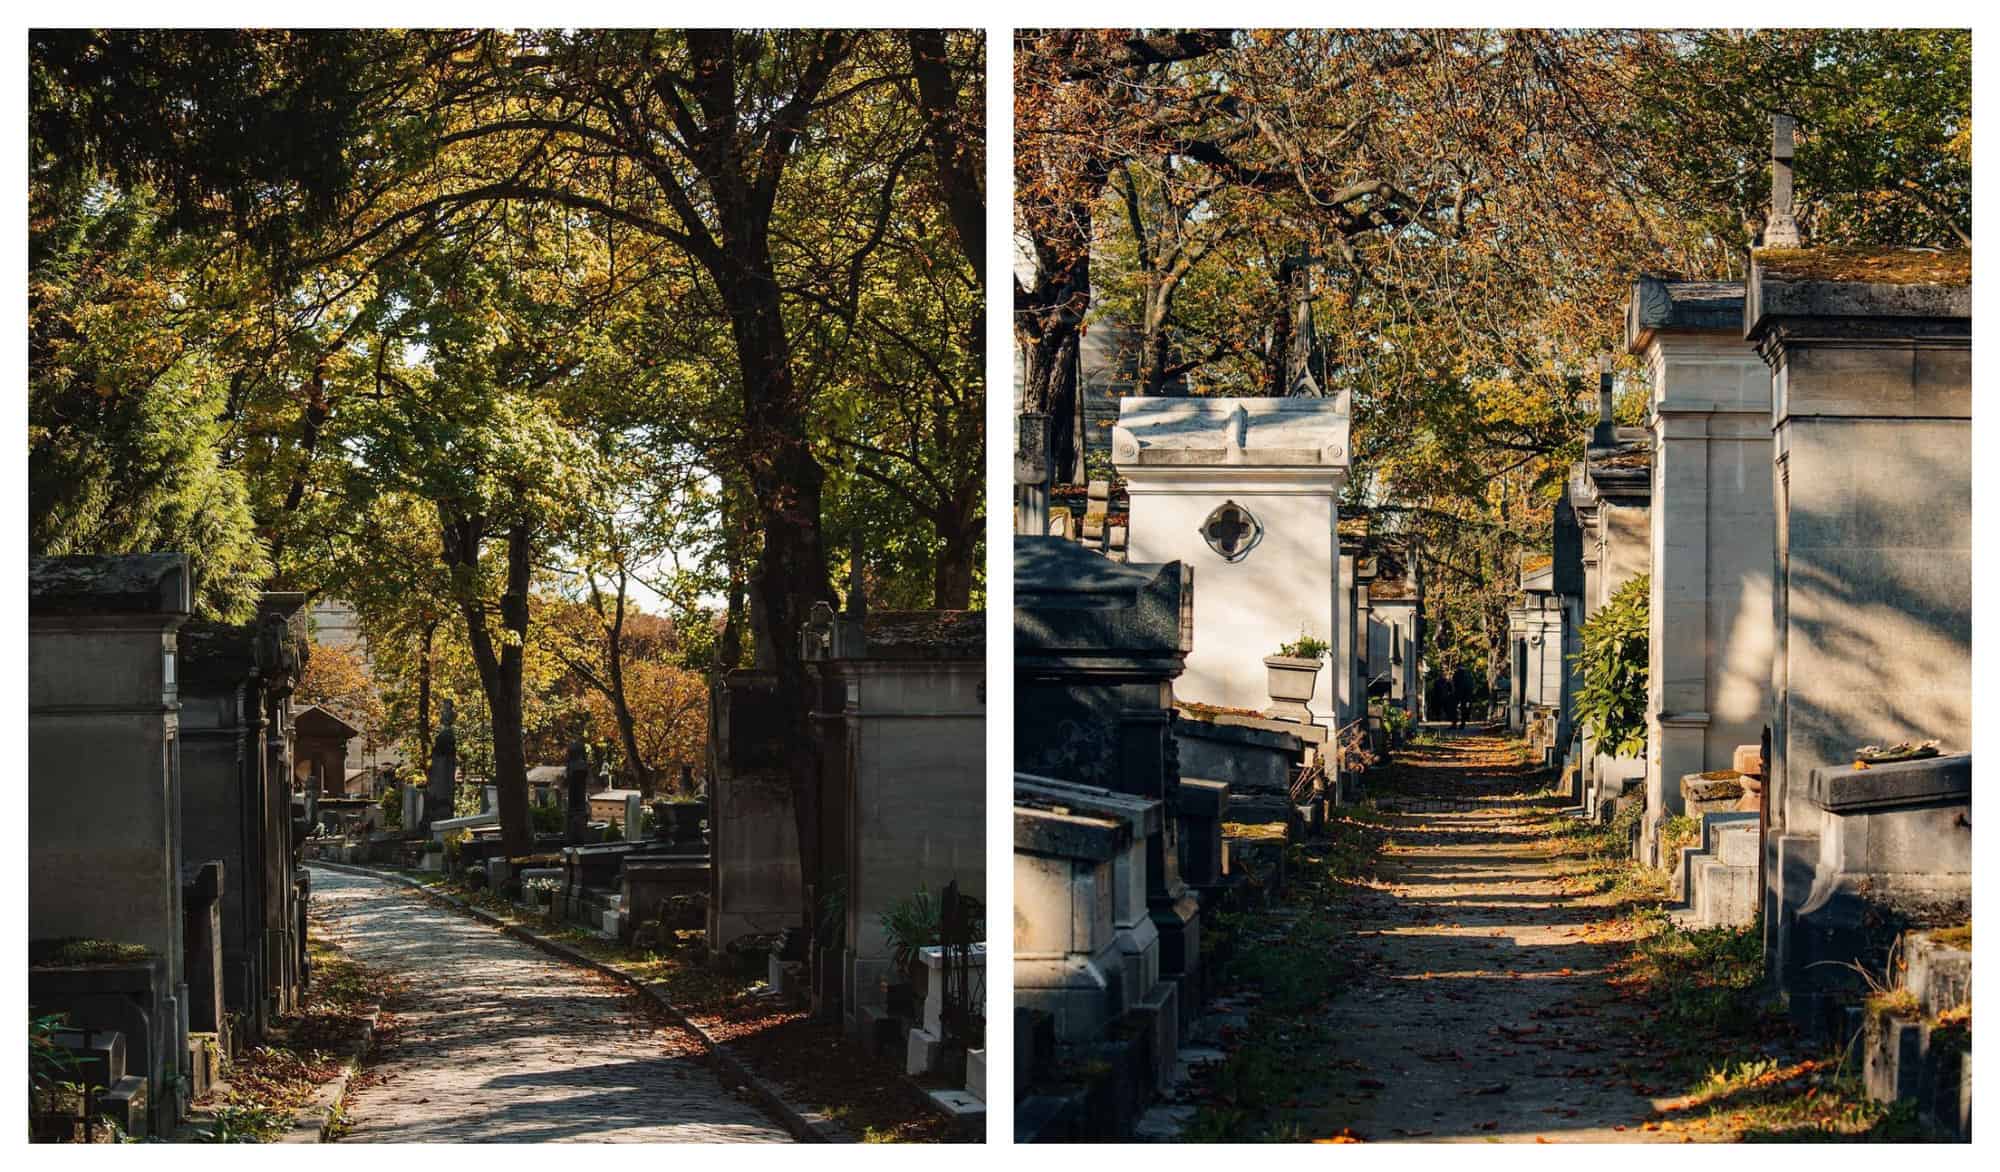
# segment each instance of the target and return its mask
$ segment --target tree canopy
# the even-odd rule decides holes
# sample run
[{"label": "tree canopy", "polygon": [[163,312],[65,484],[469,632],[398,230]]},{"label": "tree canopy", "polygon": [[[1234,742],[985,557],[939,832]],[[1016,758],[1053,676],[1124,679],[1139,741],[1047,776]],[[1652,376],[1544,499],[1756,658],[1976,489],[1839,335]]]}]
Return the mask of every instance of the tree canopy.
[{"label": "tree canopy", "polygon": [[31,548],[34,552],[187,550],[195,560],[203,614],[242,620],[262,588],[300,589],[354,605],[387,700],[384,720],[421,761],[443,697],[465,706],[467,761],[493,773],[510,844],[526,834],[526,756],[578,732],[607,745],[633,779],[653,780],[700,756],[699,678],[764,643],[791,697],[789,738],[804,751],[806,698],[793,632],[855,549],[880,603],[968,608],[982,597],[983,43],[976,32],[819,30],[60,30],[30,36]]},{"label": "tree canopy", "polygon": [[[1136,393],[1282,395],[1294,290],[1306,280],[1328,381],[1354,392],[1350,505],[1375,509],[1375,532],[1405,535],[1424,546],[1449,670],[1462,654],[1495,669],[1518,552],[1547,546],[1554,503],[1590,429],[1599,355],[1618,352],[1625,377],[1640,373],[1622,353],[1624,305],[1639,274],[1740,278],[1768,199],[1772,114],[1799,119],[1799,220],[1815,242],[1957,247],[1970,242],[1970,33],[1948,30],[1368,30],[1047,30],[1016,33],[1016,226],[1023,260],[1013,290],[1024,408],[1051,415],[1058,480],[1082,481],[1077,337],[1113,324],[1133,342],[1118,358]],[[1620,407],[1635,422],[1636,387]]]}]

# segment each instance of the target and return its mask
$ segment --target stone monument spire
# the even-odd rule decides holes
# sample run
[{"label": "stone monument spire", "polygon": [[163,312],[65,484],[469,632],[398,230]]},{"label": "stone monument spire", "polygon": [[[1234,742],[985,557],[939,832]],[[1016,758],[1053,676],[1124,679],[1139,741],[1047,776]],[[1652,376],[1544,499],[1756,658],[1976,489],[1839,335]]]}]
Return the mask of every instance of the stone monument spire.
[{"label": "stone monument spire", "polygon": [[1614,407],[1613,359],[1609,353],[1603,353],[1596,358],[1599,374],[1598,403],[1598,418],[1589,444],[1593,447],[1608,448],[1616,445],[1616,430]]},{"label": "stone monument spire", "polygon": [[1286,392],[1287,397],[1321,398],[1328,397],[1322,379],[1326,359],[1317,339],[1312,310],[1312,293],[1309,257],[1299,256],[1287,259],[1283,268],[1291,301],[1289,343],[1286,361]]},{"label": "stone monument spire", "polygon": [[1773,115],[1771,207],[1763,235],[1763,246],[1769,248],[1799,248],[1803,242],[1793,213],[1793,170],[1795,119],[1788,115]]}]

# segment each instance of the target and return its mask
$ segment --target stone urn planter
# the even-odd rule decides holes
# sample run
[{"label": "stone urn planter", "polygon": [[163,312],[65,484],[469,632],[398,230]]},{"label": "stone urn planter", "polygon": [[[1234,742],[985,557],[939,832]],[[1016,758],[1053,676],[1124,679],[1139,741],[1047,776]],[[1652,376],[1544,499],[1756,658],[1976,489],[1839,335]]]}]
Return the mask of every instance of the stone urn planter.
[{"label": "stone urn planter", "polygon": [[1267,669],[1267,690],[1273,704],[1262,713],[1267,718],[1313,724],[1312,715],[1308,705],[1314,694],[1322,659],[1281,655],[1264,656],[1263,662]]}]

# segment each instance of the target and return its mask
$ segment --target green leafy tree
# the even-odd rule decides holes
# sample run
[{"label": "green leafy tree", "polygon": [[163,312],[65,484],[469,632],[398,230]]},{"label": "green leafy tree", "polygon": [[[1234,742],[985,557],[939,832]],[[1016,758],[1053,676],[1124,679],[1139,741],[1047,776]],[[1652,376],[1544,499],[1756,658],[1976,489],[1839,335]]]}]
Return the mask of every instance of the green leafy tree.
[{"label": "green leafy tree", "polygon": [[1604,752],[1624,757],[1644,755],[1647,743],[1649,577],[1643,575],[1626,582],[1581,628],[1581,648],[1576,657],[1581,680],[1574,711]]}]

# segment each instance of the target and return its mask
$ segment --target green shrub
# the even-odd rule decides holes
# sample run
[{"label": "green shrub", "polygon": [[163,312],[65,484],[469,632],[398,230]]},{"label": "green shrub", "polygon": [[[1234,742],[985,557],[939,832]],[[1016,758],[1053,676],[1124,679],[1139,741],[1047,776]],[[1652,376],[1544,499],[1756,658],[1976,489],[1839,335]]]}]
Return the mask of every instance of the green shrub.
[{"label": "green shrub", "polygon": [[1648,676],[1649,577],[1642,575],[1624,584],[1598,613],[1585,622],[1581,631],[1582,649],[1575,658],[1581,679],[1575,707],[1576,714],[1606,754],[1628,757],[1643,755],[1646,747],[1646,712]]},{"label": "green shrub", "polygon": [[920,949],[938,944],[941,924],[940,901],[921,885],[913,894],[895,903],[878,917],[898,973],[909,973]]}]

